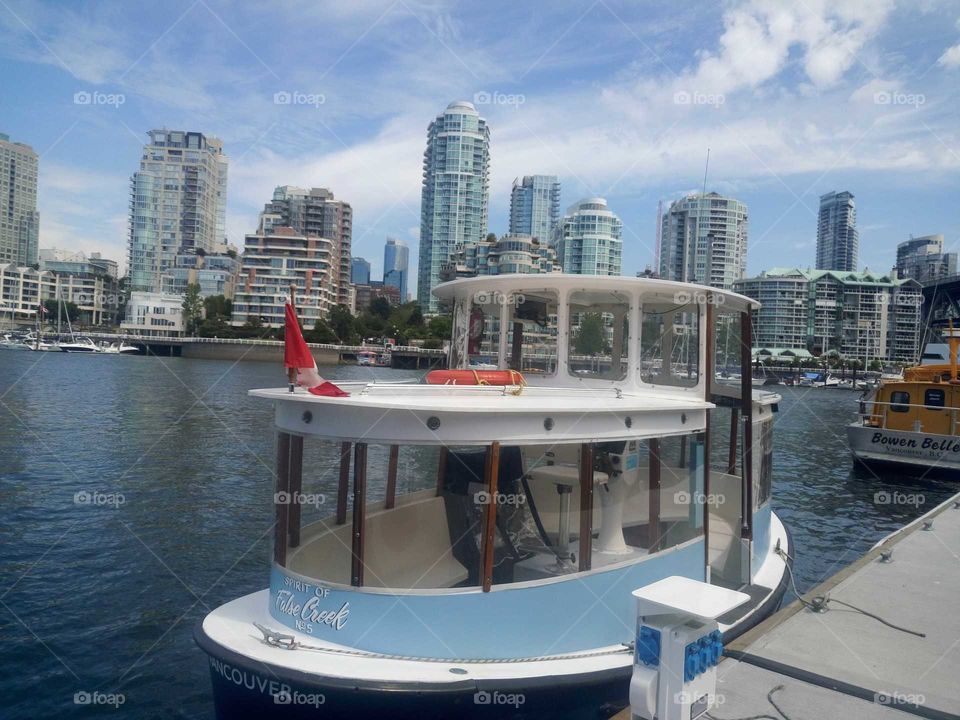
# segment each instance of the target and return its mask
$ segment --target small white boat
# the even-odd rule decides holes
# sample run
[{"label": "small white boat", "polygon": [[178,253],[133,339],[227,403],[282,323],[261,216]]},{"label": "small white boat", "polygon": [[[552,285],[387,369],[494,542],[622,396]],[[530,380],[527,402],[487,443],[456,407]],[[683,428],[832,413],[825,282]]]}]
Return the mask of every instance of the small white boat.
[{"label": "small white boat", "polygon": [[139,348],[135,346],[127,344],[120,340],[119,342],[111,344],[101,348],[101,352],[105,354],[139,354]]},{"label": "small white boat", "polygon": [[61,342],[57,345],[62,352],[71,353],[98,353],[102,352],[102,348],[95,343],[91,338],[83,337],[74,338],[67,342]]},{"label": "small white boat", "polygon": [[[211,610],[195,629],[195,640],[208,657],[216,718],[295,718],[490,719],[517,711],[525,718],[582,717],[627,706],[637,633],[635,590],[673,576],[745,591],[750,602],[718,620],[727,642],[775,611],[788,584],[787,560],[795,551],[786,528],[772,508],[773,420],[781,396],[714,383],[713,334],[704,330],[723,311],[744,323],[757,302],[728,291],[657,279],[558,275],[477,277],[440,284],[433,292],[454,309],[448,367],[422,384],[375,382],[342,383],[349,396],[320,396],[295,385],[250,391],[270,404],[278,451],[274,500],[275,540],[269,586]],[[571,330],[588,313],[604,315],[603,361],[585,369]],[[712,429],[732,427],[732,441],[723,453],[711,452]],[[550,369],[524,374],[515,369],[546,351]],[[524,303],[481,303],[480,298],[519,295]],[[495,358],[494,368],[479,370],[473,359]],[[747,342],[744,374],[751,371]],[[330,488],[326,504],[317,489]],[[679,293],[693,299],[678,307]]]}]

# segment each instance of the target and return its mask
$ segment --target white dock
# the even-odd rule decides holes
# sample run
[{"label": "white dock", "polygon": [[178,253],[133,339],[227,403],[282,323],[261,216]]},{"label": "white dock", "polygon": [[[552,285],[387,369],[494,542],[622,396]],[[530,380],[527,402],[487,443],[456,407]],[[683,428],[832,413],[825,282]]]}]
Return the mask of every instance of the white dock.
[{"label": "white dock", "polygon": [[[826,718],[861,720],[914,717],[960,720],[960,493],[886,539],[858,561],[803,596],[807,604],[819,597],[830,597],[826,611],[817,612],[797,600],[726,647],[725,658],[718,667],[717,705],[705,716],[717,720],[738,720],[750,717],[768,717],[777,720],[818,720]],[[856,606],[893,624],[926,635],[922,637],[898,630],[840,603]],[[630,718],[629,709],[616,717]]]}]

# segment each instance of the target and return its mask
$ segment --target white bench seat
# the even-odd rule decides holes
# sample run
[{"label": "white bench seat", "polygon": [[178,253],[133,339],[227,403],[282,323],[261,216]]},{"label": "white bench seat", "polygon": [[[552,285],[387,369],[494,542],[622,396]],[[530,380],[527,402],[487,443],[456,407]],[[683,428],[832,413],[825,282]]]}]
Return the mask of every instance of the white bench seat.
[{"label": "white bench seat", "polygon": [[[365,521],[364,559],[365,563],[364,586],[403,589],[421,589],[454,587],[468,578],[468,571],[453,556],[443,498],[433,496],[407,503],[399,503],[394,509],[369,511]],[[337,526],[328,518],[324,523],[316,523],[305,531],[301,546],[292,550],[287,565],[290,570],[308,577],[340,584],[350,584],[352,523]],[[311,537],[310,528],[315,528],[319,531]]]}]

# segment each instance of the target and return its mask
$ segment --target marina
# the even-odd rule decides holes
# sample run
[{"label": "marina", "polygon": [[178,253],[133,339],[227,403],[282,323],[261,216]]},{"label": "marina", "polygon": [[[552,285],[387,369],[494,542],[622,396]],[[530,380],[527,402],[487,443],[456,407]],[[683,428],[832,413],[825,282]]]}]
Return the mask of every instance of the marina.
[{"label": "marina", "polygon": [[[71,670],[67,669],[11,616],[1,622],[13,650],[2,658],[2,691],[11,717],[70,714],[77,687],[125,692],[124,712],[139,715],[210,717],[209,669],[192,640],[193,625],[213,606],[262,588],[271,554],[272,488],[262,481],[274,461],[273,440],[264,433],[261,401],[245,396],[249,389],[277,384],[278,367],[268,363],[134,357],[121,364],[79,363],[61,353],[46,354],[38,367],[32,353],[10,353],[0,366],[0,385],[8,420],[0,431],[0,451],[14,463],[2,486],[5,496],[0,527],[8,554],[2,566],[4,587],[13,589],[2,598]],[[941,480],[909,481],[900,476],[854,474],[842,427],[855,419],[856,403],[845,393],[786,387],[776,420],[777,450],[774,456],[774,507],[791,529],[798,551],[794,569],[799,590],[805,592],[867,553],[872,545],[954,494],[956,486]],[[421,372],[341,366],[320,369],[339,383],[377,377],[382,380],[417,379]],[[336,458],[309,454],[310,464],[331,469],[304,489],[333,499],[336,494]],[[374,450],[370,456],[370,499],[382,498],[389,457]],[[86,491],[115,494],[114,504],[75,504],[75,494]],[[24,381],[39,370],[68,379],[60,388]],[[97,446],[100,437],[121,435],[126,439],[105,456]],[[149,399],[165,392],[172,382],[183,389],[158,408]],[[48,681],[24,684],[19,673],[24,668]],[[754,690],[757,704],[766,703],[766,691],[782,679]],[[398,488],[415,489],[406,472],[399,473]],[[71,603],[63,606],[57,598],[69,585]],[[718,707],[714,714],[721,718],[741,716]],[[13,528],[34,528],[15,540]],[[111,647],[110,658],[94,650],[102,645]],[[206,508],[229,508],[231,513],[205,512]],[[22,432],[36,441],[20,445]],[[70,464],[60,461],[69,448]]]},{"label": "marina", "polygon": [[[634,592],[682,577],[739,599],[717,617],[717,632],[730,652],[753,658],[784,598],[845,576],[843,567],[956,490],[948,480],[895,478],[854,469],[841,428],[857,415],[850,394],[820,388],[754,385],[748,355],[737,383],[701,381],[713,375],[710,344],[717,303],[674,305],[675,285],[660,281],[569,278],[528,290],[525,305],[474,305],[475,280],[448,285],[455,315],[449,371],[402,372],[367,364],[333,368],[336,384],[257,390],[278,377],[276,364],[134,357],[121,364],[76,364],[98,388],[122,366],[141,378],[125,378],[122,393],[156,383],[155,369],[188,388],[194,372],[208,386],[170,427],[144,432],[131,466],[109,485],[82,479],[49,453],[56,430],[37,433],[41,467],[59,468],[68,487],[72,518],[61,532],[82,538],[105,521],[112,538],[84,562],[139,544],[156,563],[140,581],[154,593],[173,584],[186,592],[185,605],[127,666],[94,686],[135,700],[148,654],[196,662],[198,651],[184,646],[192,626],[213,690],[213,708],[218,717],[277,715],[278,706],[290,717],[337,716],[488,716],[485,697],[524,717],[605,717],[626,707],[635,657]],[[156,535],[219,503],[225,480],[234,499],[215,524],[223,541],[244,549],[230,566],[204,570],[209,587],[194,589],[195,560],[210,542],[185,539],[187,554],[179,561]],[[191,510],[147,521],[144,511],[164,505],[158,488],[139,476],[143,454],[168,453],[180,446],[173,467],[181,467]],[[236,454],[255,460],[207,489],[190,482],[195,466],[210,464],[207,443],[176,443],[194,414]],[[608,359],[586,363],[574,350],[574,334],[542,335],[542,318],[554,316],[559,327],[590,311],[611,317],[614,332]],[[19,384],[35,363],[71,363],[66,353],[10,353],[4,407],[25,428],[46,390]],[[508,369],[530,341],[553,358],[546,374]],[[723,660],[717,669],[718,698],[736,677],[779,670]],[[172,706],[211,703],[197,687],[185,688]],[[749,301],[727,294],[723,310],[735,317],[749,311]],[[98,435],[101,427],[66,415],[57,424]],[[259,406],[274,404],[278,446],[261,428],[271,418]],[[255,535],[230,518],[240,508],[262,528]],[[216,386],[244,367],[245,391]],[[502,277],[484,290],[510,294],[518,281]],[[810,430],[819,428],[822,456],[808,453]],[[132,417],[117,405],[102,418],[108,424]],[[101,455],[78,447],[71,450],[74,465]],[[72,674],[74,666],[50,644],[51,659]],[[308,349],[304,366],[298,377],[318,377]],[[58,544],[45,548],[54,558],[68,548]],[[476,370],[475,356],[494,368]],[[210,681],[186,671],[194,684]],[[23,590],[37,580],[27,571]]]}]

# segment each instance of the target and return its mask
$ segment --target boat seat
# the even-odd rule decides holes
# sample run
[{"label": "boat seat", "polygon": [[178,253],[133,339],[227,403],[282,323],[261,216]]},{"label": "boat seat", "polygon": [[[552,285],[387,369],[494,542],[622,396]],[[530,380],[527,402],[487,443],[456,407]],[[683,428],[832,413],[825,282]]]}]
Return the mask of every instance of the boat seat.
[{"label": "boat seat", "polygon": [[[546,483],[571,487],[578,487],[580,483],[579,452],[579,445],[572,444],[549,446],[528,446],[524,448],[524,462],[526,469],[525,476],[534,484],[538,485]],[[605,484],[610,480],[608,474],[594,469],[593,476],[594,485]]]},{"label": "boat seat", "polygon": [[453,587],[468,579],[468,572],[453,554],[443,497],[434,497],[427,500],[381,512],[367,518],[365,530],[365,586],[422,589]]},{"label": "boat seat", "polygon": [[[438,496],[406,504],[399,504],[391,510],[382,509],[369,513],[365,519],[364,586],[404,589],[450,588],[468,579],[468,572],[453,555],[443,499]],[[348,585],[351,581],[352,549],[352,524],[335,525],[328,519],[328,528],[311,538],[305,537],[302,545],[291,553],[287,566],[292,571],[315,579]]]}]

